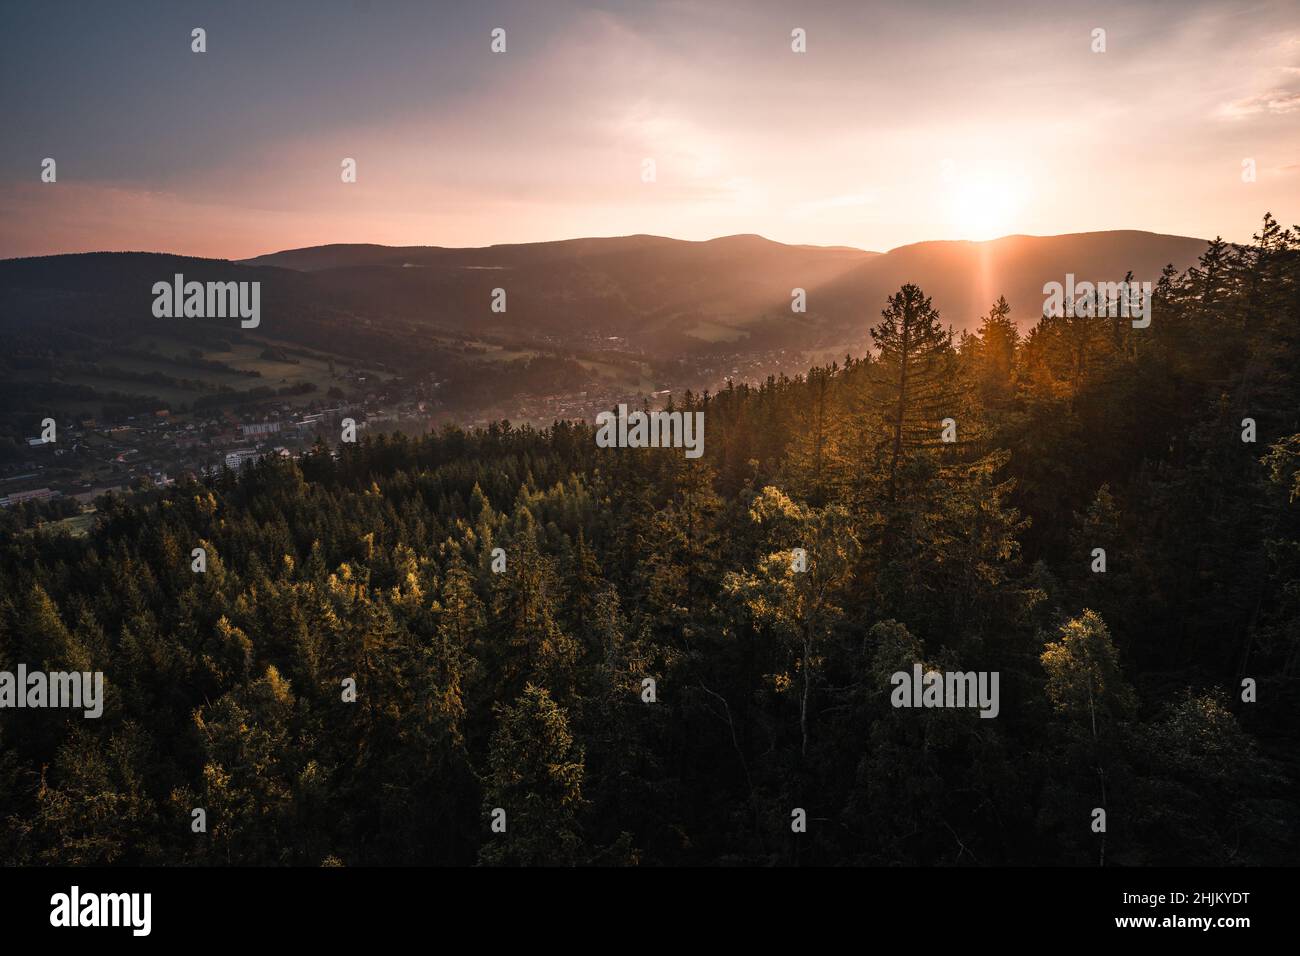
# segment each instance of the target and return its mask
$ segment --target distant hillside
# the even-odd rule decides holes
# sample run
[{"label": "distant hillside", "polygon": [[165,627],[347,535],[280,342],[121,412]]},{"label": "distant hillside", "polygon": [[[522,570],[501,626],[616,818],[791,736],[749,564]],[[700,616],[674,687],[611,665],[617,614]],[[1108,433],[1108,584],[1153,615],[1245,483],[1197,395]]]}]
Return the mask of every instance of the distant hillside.
[{"label": "distant hillside", "polygon": [[871,303],[870,317],[876,317],[875,305],[907,281],[916,282],[933,300],[945,322],[959,329],[970,328],[1000,294],[1013,306],[1012,314],[1023,328],[1036,323],[1042,312],[1044,283],[1055,280],[1064,283],[1067,273],[1073,273],[1078,281],[1119,281],[1131,270],[1135,281],[1156,281],[1168,263],[1181,270],[1193,264],[1206,247],[1206,240],[1126,230],[1043,237],[1011,236],[986,242],[932,241],[905,246],[868,260],[818,289],[817,306],[837,316],[865,303]]},{"label": "distant hillside", "polygon": [[[245,261],[249,265],[265,265],[311,272],[333,300],[357,308],[361,297],[376,295],[375,305],[406,314],[419,313],[455,328],[468,319],[495,327],[521,323],[563,335],[593,329],[628,336],[656,354],[677,354],[701,349],[795,344],[814,345],[863,331],[874,321],[887,296],[905,282],[915,282],[931,295],[949,325],[970,329],[998,295],[1006,295],[1021,325],[1033,324],[1041,313],[1043,284],[1073,272],[1080,281],[1119,280],[1131,269],[1136,279],[1154,281],[1167,263],[1182,269],[1195,262],[1206,240],[1136,231],[1111,231],[1047,237],[1012,236],[987,242],[936,241],[904,246],[884,254],[840,247],[788,246],[748,234],[695,243],[643,235],[467,249],[334,245],[279,252]],[[509,311],[503,317],[486,311],[493,287],[507,289]],[[789,302],[794,287],[808,291],[808,314],[792,315]]]},{"label": "distant hillside", "polygon": [[[597,238],[473,248],[332,245],[279,252],[238,263],[143,253],[98,253],[0,261],[0,327],[29,336],[41,325],[109,335],[158,328],[150,313],[152,283],[179,271],[194,279],[255,279],[262,282],[263,335],[399,364],[418,361],[423,350],[402,345],[421,329],[533,338],[573,349],[615,335],[650,357],[667,359],[779,348],[809,349],[863,340],[889,295],[906,282],[916,282],[932,297],[947,324],[970,328],[1000,293],[1006,295],[1021,325],[1033,324],[1042,310],[1042,285],[1073,272],[1080,280],[1120,280],[1131,269],[1136,279],[1154,281],[1167,263],[1182,269],[1194,261],[1206,244],[1201,240],[1129,230],[1046,237],[1014,236],[988,242],[923,242],[881,254],[841,247],[789,246],[748,234],[697,243],[652,236]],[[807,290],[807,313],[791,313],[791,290]],[[507,290],[507,310],[499,314],[490,308],[494,288]]]},{"label": "distant hillside", "polygon": [[[767,341],[791,344],[827,330],[829,317],[813,314],[803,329],[790,323],[791,289],[822,286],[877,256],[863,250],[783,245],[751,234],[696,243],[650,236],[573,240],[467,249],[428,247],[328,246],[264,255],[246,263],[309,271],[329,299],[344,308],[423,317],[443,327],[486,329],[497,333],[529,329],[570,341],[598,335],[622,335],[655,355],[688,355],[705,348],[759,347]],[[507,290],[507,312],[494,314],[489,308],[494,288]]]}]

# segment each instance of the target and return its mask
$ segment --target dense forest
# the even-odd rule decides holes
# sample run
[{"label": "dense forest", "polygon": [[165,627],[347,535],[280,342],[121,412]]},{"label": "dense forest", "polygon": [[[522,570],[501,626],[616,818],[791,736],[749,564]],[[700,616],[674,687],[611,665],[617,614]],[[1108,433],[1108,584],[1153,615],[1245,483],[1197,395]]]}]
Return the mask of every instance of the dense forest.
[{"label": "dense forest", "polygon": [[[876,349],[800,376],[680,398],[675,408],[705,413],[704,457],[691,460],[678,449],[597,448],[591,422],[376,437],[128,498],[106,497],[88,538],[7,524],[0,529],[0,666],[104,672],[104,716],[57,710],[0,710],[0,862],[15,864],[1111,865],[1287,863],[1300,849],[1300,236],[1268,217],[1249,248],[1213,241],[1194,268],[1160,276],[1149,328],[1121,319],[1043,317],[1022,332],[1002,299],[971,334],[954,335],[915,285],[861,309]],[[890,674],[922,667],[1000,673],[1001,712],[892,707]],[[206,571],[193,571],[192,549],[205,549]]]}]

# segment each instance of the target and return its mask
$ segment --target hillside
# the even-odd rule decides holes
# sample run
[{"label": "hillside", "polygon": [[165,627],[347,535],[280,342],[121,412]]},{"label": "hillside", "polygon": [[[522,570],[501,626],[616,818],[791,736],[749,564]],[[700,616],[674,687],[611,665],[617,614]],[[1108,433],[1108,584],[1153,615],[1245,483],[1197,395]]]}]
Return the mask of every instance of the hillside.
[{"label": "hillside", "polygon": [[[1186,268],[1205,246],[1200,239],[1127,231],[1045,237],[1012,236],[989,242],[925,242],[879,253],[847,248],[785,245],[751,234],[694,242],[644,235],[469,248],[332,245],[283,251],[240,262],[140,252],[75,254],[0,261],[0,370],[5,371],[6,432],[17,441],[48,413],[114,420],[163,408],[184,412],[238,405],[251,414],[264,401],[287,396],[304,405],[332,392],[360,401],[382,372],[425,384],[405,388],[399,397],[460,419],[581,417],[607,403],[660,391],[715,388],[728,378],[757,381],[777,372],[794,373],[828,356],[861,355],[887,296],[909,281],[930,294],[945,326],[969,330],[1000,293],[1023,331],[1041,315],[1043,284],[1073,273],[1082,280],[1156,279],[1167,262]],[[254,331],[231,319],[154,318],[152,285],[180,273],[188,280],[259,282],[262,320]],[[296,362],[267,364],[264,354],[303,350]],[[805,289],[807,312],[791,312],[791,292]],[[492,311],[493,289],[506,291],[506,311]]]},{"label": "hillside", "polygon": [[[1090,280],[1121,280],[1130,269],[1136,279],[1154,281],[1168,263],[1181,270],[1192,264],[1205,247],[1205,240],[1136,231],[1111,231],[1047,237],[1011,236],[987,242],[935,241],[904,246],[882,254],[841,247],[789,246],[751,235],[696,242],[637,236],[463,249],[335,245],[285,251],[245,260],[245,264],[309,271],[332,300],[360,309],[368,296],[377,307],[462,329],[467,322],[499,329],[526,325],[571,338],[592,331],[624,336],[654,354],[672,355],[744,344],[754,348],[825,345],[834,340],[859,338],[888,294],[906,282],[915,282],[930,292],[946,323],[968,330],[999,294],[1006,295],[1022,328],[1033,324],[1041,312],[1043,284],[1072,274]],[[506,288],[510,307],[504,316],[487,310],[492,288]],[[808,291],[808,312],[791,322],[791,289]]]}]

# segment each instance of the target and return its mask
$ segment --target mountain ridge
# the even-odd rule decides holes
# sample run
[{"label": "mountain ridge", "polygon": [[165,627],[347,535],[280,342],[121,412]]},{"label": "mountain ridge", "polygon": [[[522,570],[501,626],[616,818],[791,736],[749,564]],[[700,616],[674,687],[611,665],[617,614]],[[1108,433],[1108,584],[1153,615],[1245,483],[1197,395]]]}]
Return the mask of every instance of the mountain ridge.
[{"label": "mountain ridge", "polygon": [[[118,317],[129,325],[148,325],[152,283],[181,271],[194,280],[260,280],[267,333],[299,341],[304,324],[313,324],[312,341],[319,345],[332,323],[345,336],[345,323],[379,327],[432,328],[516,338],[524,334],[567,347],[586,347],[599,337],[617,337],[648,357],[679,360],[706,354],[866,346],[866,332],[889,296],[905,283],[920,285],[953,329],[971,330],[996,298],[1005,295],[1021,328],[1033,325],[1041,314],[1044,284],[1072,274],[1089,281],[1121,281],[1130,270],[1136,281],[1156,281],[1166,263],[1186,269],[1206,247],[1207,240],[1135,230],[1111,230],[1043,237],[1013,235],[985,241],[929,240],[879,253],[847,247],[787,245],[750,233],[697,241],[654,236],[595,237],[465,248],[341,243],[276,252],[243,260],[219,260],[159,253],[84,253],[0,260],[0,324],[11,326],[58,307],[87,328],[96,314]],[[496,289],[507,290],[505,311],[492,309]],[[792,310],[801,288],[806,311]]]}]

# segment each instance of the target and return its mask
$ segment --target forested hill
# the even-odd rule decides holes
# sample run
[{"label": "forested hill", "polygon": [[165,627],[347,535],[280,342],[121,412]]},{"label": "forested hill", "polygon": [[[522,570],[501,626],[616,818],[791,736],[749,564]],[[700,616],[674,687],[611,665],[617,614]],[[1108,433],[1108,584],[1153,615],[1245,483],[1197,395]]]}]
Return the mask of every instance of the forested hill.
[{"label": "forested hill", "polygon": [[[1300,259],[1296,235],[1268,219],[1252,248],[1212,244],[1194,268],[1162,277],[1150,327],[1097,319],[1041,319],[1023,336],[1003,304],[993,306],[974,334],[953,339],[920,288],[860,305],[877,350],[805,375],[678,401],[705,416],[704,457],[692,461],[678,449],[597,448],[590,423],[373,439],[283,460],[128,501],[108,498],[88,539],[8,527],[0,544],[0,665],[104,671],[108,700],[99,720],[48,710],[0,711],[0,860],[6,863],[483,864],[1237,864],[1294,862],[1298,850],[1300,687]],[[1000,713],[892,707],[890,674],[923,666],[1000,673]],[[206,572],[192,572],[192,549],[206,549]],[[207,832],[192,831],[193,809],[206,810]],[[940,442],[943,418],[953,419],[956,442]],[[792,832],[794,810],[806,811],[807,832]],[[1106,810],[1106,833],[1093,832],[1094,809]],[[793,548],[806,551],[807,571],[795,572]]]},{"label": "forested hill", "polygon": [[[285,251],[238,262],[147,253],[97,253],[0,260],[0,328],[10,340],[0,355],[44,355],[82,337],[117,342],[176,330],[177,321],[152,316],[153,284],[179,273],[194,281],[255,281],[261,283],[262,334],[297,345],[338,351],[403,368],[422,367],[437,356],[426,339],[436,329],[512,338],[544,335],[553,343],[572,347],[619,336],[648,358],[706,362],[708,354],[771,349],[812,349],[865,340],[862,315],[907,281],[925,288],[952,327],[965,331],[1000,293],[1011,302],[1024,329],[1040,315],[1045,277],[1062,280],[1071,271],[1082,281],[1120,281],[1130,270],[1138,280],[1153,280],[1167,263],[1186,268],[1204,250],[1206,240],[1127,230],[1051,236],[1010,236],[986,242],[923,242],[879,254],[851,248],[786,245],[748,234],[695,242],[652,236],[592,238],[465,249],[336,245]],[[229,331],[228,321],[191,320],[212,335]],[[805,290],[804,312],[792,312],[793,289]],[[509,292],[505,310],[492,308],[496,288]]]}]

